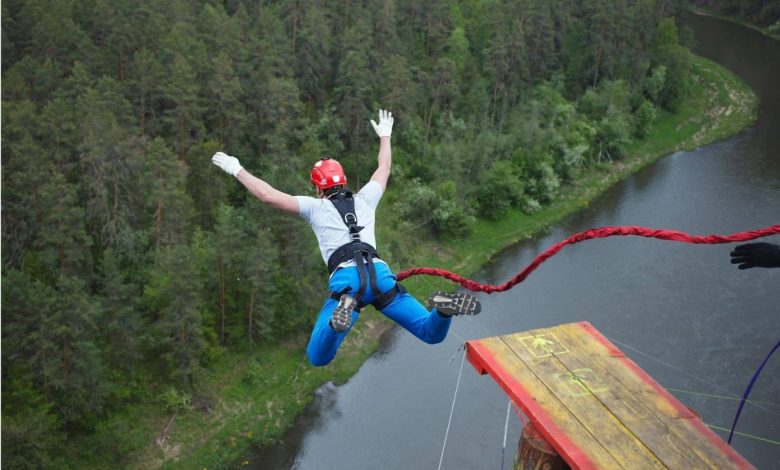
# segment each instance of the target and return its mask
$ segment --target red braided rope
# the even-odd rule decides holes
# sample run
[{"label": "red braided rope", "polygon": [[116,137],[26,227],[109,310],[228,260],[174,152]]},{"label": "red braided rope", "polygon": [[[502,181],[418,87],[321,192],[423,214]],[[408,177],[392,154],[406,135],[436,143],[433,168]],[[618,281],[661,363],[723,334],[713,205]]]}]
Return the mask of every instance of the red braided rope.
[{"label": "red braided rope", "polygon": [[589,239],[631,235],[696,244],[719,244],[745,241],[776,234],[780,234],[780,225],[774,225],[769,227],[727,235],[715,235],[697,236],[674,230],[656,229],[638,226],[626,226],[606,227],[591,229],[573,235],[549,248],[539,255],[525,268],[508,281],[499,285],[482,284],[446,270],[427,267],[417,267],[398,273],[397,278],[400,282],[409,277],[422,274],[443,277],[459,284],[470,291],[479,291],[489,293],[506,291],[522,281],[542,263],[560,251],[565,245],[577,243]]}]

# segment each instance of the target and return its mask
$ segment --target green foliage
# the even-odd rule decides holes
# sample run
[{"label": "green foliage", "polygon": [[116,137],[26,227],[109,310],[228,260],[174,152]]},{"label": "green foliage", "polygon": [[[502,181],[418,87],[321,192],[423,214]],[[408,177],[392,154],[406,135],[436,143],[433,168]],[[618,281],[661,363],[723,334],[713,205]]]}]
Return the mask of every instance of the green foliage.
[{"label": "green foliage", "polygon": [[545,203],[551,201],[555,196],[561,184],[560,178],[556,173],[553,167],[552,158],[551,154],[540,154],[525,166],[524,172],[527,176],[526,180],[526,191],[530,197],[539,202]]},{"label": "green foliage", "polygon": [[651,102],[642,99],[642,102],[635,114],[636,118],[636,128],[634,135],[638,138],[646,138],[651,127],[657,118],[657,111]]},{"label": "green foliage", "polygon": [[169,376],[177,380],[184,389],[191,387],[201,369],[201,361],[205,348],[202,314],[200,310],[201,300],[200,284],[189,249],[185,244],[169,247],[161,247],[157,252],[154,270],[144,291],[144,300],[155,319],[151,332],[154,351],[166,366]]},{"label": "green foliage", "polygon": [[666,67],[662,65],[659,65],[651,71],[650,75],[644,80],[644,89],[647,96],[652,102],[658,103],[661,101],[662,93],[666,86]]},{"label": "green foliage", "polygon": [[598,87],[588,90],[581,99],[580,108],[592,121],[592,125],[595,131],[592,143],[594,158],[597,164],[606,161],[612,161],[623,157],[626,148],[635,132],[635,117],[631,111],[631,105],[632,95],[627,83],[623,81],[603,81]]},{"label": "green foliage", "polygon": [[111,416],[97,424],[94,433],[87,441],[94,456],[99,460],[112,462],[116,466],[126,466],[131,462],[134,455],[145,447],[154,436],[150,435],[149,431],[140,426],[137,420],[140,418],[138,411],[132,410],[128,416],[121,415]]},{"label": "green foliage", "polygon": [[399,214],[401,219],[413,224],[421,226],[426,225],[431,221],[433,211],[437,206],[439,202],[437,195],[434,189],[423,183],[420,179],[414,178],[406,184],[406,187],[402,194],[395,203],[394,210]]},{"label": "green foliage", "polygon": [[159,400],[166,411],[174,412],[186,410],[190,407],[191,397],[188,393],[180,391],[172,387],[168,387],[159,397]]},{"label": "green foliage", "polygon": [[665,79],[657,94],[657,104],[668,110],[676,110],[688,88],[688,78],[690,67],[690,59],[688,50],[679,45],[677,27],[674,18],[663,18],[658,25],[653,46],[653,61],[657,67],[665,67]]},{"label": "green foliage", "polygon": [[467,236],[470,232],[475,220],[469,208],[461,198],[463,189],[457,188],[454,181],[449,180],[440,183],[436,189],[438,203],[431,214],[433,227],[437,235],[447,237],[454,237],[458,238]]},{"label": "green foliage", "polygon": [[102,293],[98,324],[99,336],[102,341],[101,349],[106,363],[116,371],[122,371],[129,379],[137,374],[138,362],[143,355],[139,338],[142,334],[143,322],[139,308],[140,287],[127,279],[127,273],[122,271],[119,260],[114,251],[109,249],[104,252],[100,274],[102,285]]},{"label": "green foliage", "polygon": [[478,214],[483,217],[491,219],[499,219],[512,207],[518,205],[522,198],[524,189],[522,180],[518,174],[516,169],[509,161],[497,161],[491,167],[487,174],[484,182],[478,188],[476,194],[478,205]]},{"label": "green foliage", "polygon": [[[356,190],[374,172],[375,139],[368,122],[380,106],[392,110],[397,120],[393,139],[394,173],[377,228],[389,234],[379,252],[401,257],[421,237],[457,238],[469,234],[478,218],[499,219],[512,206],[532,214],[557,197],[563,185],[590,166],[621,157],[632,140],[645,136],[660,109],[674,109],[686,94],[689,66],[678,2],[600,0],[596,2],[500,1],[413,2],[405,0],[338,5],[325,2],[150,2],[35,0],[3,2],[3,125],[2,200],[4,457],[22,467],[60,467],[64,439],[80,435],[91,445],[96,460],[120,464],[149,437],[131,431],[117,416],[167,389],[184,395],[195,393],[221,356],[306,334],[322,300],[325,271],[315,240],[301,221],[262,206],[208,161],[219,149],[241,158],[242,165],[287,193],[308,194],[307,173],[312,162],[324,154],[341,159]],[[263,383],[250,372],[247,382]]]},{"label": "green foliage", "polygon": [[262,385],[267,382],[267,371],[263,368],[262,364],[255,360],[251,360],[246,370],[245,374],[242,378],[242,382],[251,387],[257,387]]},{"label": "green foliage", "polygon": [[4,387],[2,413],[3,464],[6,468],[21,469],[56,469],[69,468],[62,451],[67,436],[62,430],[61,423],[52,403],[46,400],[38,387],[26,380],[15,378],[3,383]]},{"label": "green foliage", "polygon": [[414,231],[425,227],[433,234],[440,236],[452,236],[461,237],[468,234],[474,219],[465,203],[461,200],[462,190],[456,188],[454,181],[450,180],[440,183],[436,188],[432,188],[418,179],[413,179],[406,190],[395,202],[394,207],[399,213],[401,218],[406,224],[406,229]]}]

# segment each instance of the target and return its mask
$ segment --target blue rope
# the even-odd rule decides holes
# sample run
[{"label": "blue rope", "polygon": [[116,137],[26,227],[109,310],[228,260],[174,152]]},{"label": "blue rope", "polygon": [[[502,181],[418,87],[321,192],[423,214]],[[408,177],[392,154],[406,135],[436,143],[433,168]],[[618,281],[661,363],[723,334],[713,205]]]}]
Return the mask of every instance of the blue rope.
[{"label": "blue rope", "polygon": [[778,342],[765,358],[758,368],[755,372],[740,401],[740,403],[731,428],[727,443],[731,444],[734,432],[743,407],[759,375],[771,356],[780,346],[780,340]]}]

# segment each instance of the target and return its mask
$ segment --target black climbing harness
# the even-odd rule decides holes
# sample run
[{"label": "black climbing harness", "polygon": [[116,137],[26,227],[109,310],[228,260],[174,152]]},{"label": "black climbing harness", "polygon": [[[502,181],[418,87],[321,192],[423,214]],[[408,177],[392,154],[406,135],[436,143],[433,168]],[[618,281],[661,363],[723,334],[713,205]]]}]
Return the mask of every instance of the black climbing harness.
[{"label": "black climbing harness", "polygon": [[[328,270],[331,275],[343,262],[355,261],[360,279],[360,287],[353,297],[358,301],[358,311],[367,305],[361,300],[369,283],[375,300],[371,304],[380,311],[392,302],[399,293],[407,292],[398,282],[389,292],[379,292],[376,270],[373,259],[380,258],[375,248],[369,244],[361,241],[359,233],[364,227],[358,225],[354,199],[351,191],[343,189],[329,198],[339,213],[342,220],[349,230],[351,241],[335,250],[328,260]],[[331,297],[338,300],[341,295],[350,291],[352,287],[348,287],[340,292],[331,292]]]}]

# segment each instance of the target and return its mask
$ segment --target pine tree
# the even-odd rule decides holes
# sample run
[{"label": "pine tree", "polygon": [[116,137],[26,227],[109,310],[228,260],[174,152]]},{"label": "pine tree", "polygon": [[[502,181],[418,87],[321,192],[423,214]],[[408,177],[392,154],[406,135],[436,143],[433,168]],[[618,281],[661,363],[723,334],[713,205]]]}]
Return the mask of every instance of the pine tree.
[{"label": "pine tree", "polygon": [[2,431],[3,453],[3,463],[6,468],[36,468],[45,469],[66,468],[68,464],[63,457],[63,451],[67,437],[62,430],[62,421],[54,411],[54,405],[42,395],[41,391],[29,379],[7,374],[8,370],[4,364],[2,415],[3,426]]},{"label": "pine tree", "polygon": [[78,425],[93,423],[103,411],[108,388],[108,382],[104,374],[104,367],[97,345],[96,317],[98,310],[98,305],[93,297],[88,294],[85,283],[78,279],[61,275],[57,280],[54,297],[50,304],[50,310],[42,320],[39,348],[40,360],[39,367],[42,367],[44,389],[49,389],[66,424],[72,423]]},{"label": "pine tree", "polygon": [[38,237],[33,246],[40,251],[41,259],[53,275],[66,275],[91,280],[92,258],[89,249],[93,242],[86,229],[86,216],[84,208],[78,205],[77,185],[67,182],[62,174],[52,171],[47,182],[40,189],[40,228]]},{"label": "pine tree", "polygon": [[286,153],[288,146],[300,131],[301,104],[299,99],[300,93],[295,81],[289,58],[292,54],[289,41],[279,20],[265,9],[261,9],[258,22],[254,25],[250,33],[249,60],[255,67],[249,71],[244,89],[253,129],[249,134],[249,144],[254,151],[263,154],[280,155]]},{"label": "pine tree", "polygon": [[552,71],[558,68],[558,51],[556,43],[556,25],[554,21],[554,12],[555,2],[544,0],[530,0],[527,5],[522,26],[526,30],[525,39],[529,62],[529,71],[533,80],[544,80],[550,77]]},{"label": "pine tree", "polygon": [[144,295],[145,301],[155,317],[153,325],[154,349],[163,361],[168,375],[186,389],[191,389],[201,368],[201,362],[206,344],[204,338],[201,311],[200,283],[187,244],[159,248],[156,255],[155,269],[145,289]]},{"label": "pine tree", "polygon": [[87,292],[83,281],[64,275],[59,276],[52,287],[19,272],[12,271],[4,279],[3,309],[4,313],[3,352],[8,355],[11,369],[28,378],[41,390],[44,398],[54,404],[54,410],[66,426],[79,426],[94,422],[103,410],[107,387],[102,364],[96,344],[95,316],[97,312],[97,304]]},{"label": "pine tree", "polygon": [[[248,300],[245,305],[245,332],[251,353],[255,343],[274,333],[276,326],[274,315],[274,301],[275,296],[273,280],[279,273],[279,259],[277,249],[272,240],[271,235],[267,228],[262,226],[262,219],[258,218],[255,211],[244,209],[242,216],[247,221],[246,228],[251,235],[247,245],[248,249],[241,268],[245,286],[248,291]],[[301,292],[306,292],[306,282],[302,280]],[[288,313],[294,315],[294,311]]]},{"label": "pine tree", "polygon": [[133,55],[133,59],[129,67],[129,86],[133,93],[135,108],[139,123],[139,135],[149,134],[154,135],[160,131],[161,102],[163,95],[162,81],[165,74],[162,64],[153,52],[143,47]]},{"label": "pine tree", "polygon": [[199,94],[199,89],[195,70],[183,55],[176,54],[167,70],[167,80],[163,88],[164,98],[168,105],[164,112],[164,121],[172,138],[173,146],[181,160],[186,161],[187,154],[190,148],[203,132],[202,122],[204,109]]},{"label": "pine tree", "polygon": [[686,92],[689,69],[688,51],[678,44],[677,29],[674,18],[663,18],[658,25],[653,47],[653,66],[664,66],[666,73],[666,79],[659,94],[660,106],[670,110],[675,110]]},{"label": "pine tree", "polygon": [[231,142],[224,145],[212,140],[199,143],[191,149],[189,159],[190,163],[186,183],[187,193],[192,199],[196,213],[196,226],[208,230],[212,229],[218,206],[228,201],[229,188],[238,189],[235,181],[225,178],[220,169],[216,168],[211,162],[211,158],[217,151],[224,150],[236,155],[243,155],[239,142]]},{"label": "pine tree", "polygon": [[381,75],[385,77],[384,96],[380,99],[381,103],[393,112],[394,116],[401,118],[406,117],[410,118],[415,115],[419,104],[423,95],[423,91],[415,77],[408,62],[404,56],[397,54],[391,54],[383,62]]},{"label": "pine tree", "polygon": [[326,96],[326,89],[333,85],[333,65],[330,60],[334,46],[330,21],[327,15],[327,10],[316,1],[300,2],[296,2],[298,12],[293,14],[290,23],[297,25],[293,29],[294,46],[292,50],[295,55],[295,74],[297,85],[311,109],[317,109],[323,107]]},{"label": "pine tree", "polygon": [[[337,78],[334,91],[340,104],[338,109],[339,115],[345,127],[344,134],[347,150],[355,150],[366,130],[366,116],[373,115],[374,96],[372,87],[375,83],[370,67],[372,54],[370,44],[367,40],[371,35],[368,22],[360,17],[343,35],[341,44],[343,51],[339,61]],[[360,173],[359,164],[356,170]]]},{"label": "pine tree", "polygon": [[120,261],[112,249],[108,249],[103,254],[100,273],[101,283],[101,295],[100,300],[102,304],[98,323],[101,337],[101,350],[105,359],[105,364],[112,369],[122,371],[127,378],[132,378],[138,368],[142,353],[140,341],[143,326],[139,306],[140,288],[131,281],[123,271]]},{"label": "pine tree", "polygon": [[[340,117],[345,126],[344,134],[348,150],[355,150],[366,131],[366,116],[372,115],[369,106],[372,102],[370,85],[371,81],[367,66],[367,61],[363,51],[355,50],[349,50],[339,64],[339,77],[336,83],[335,91],[339,98],[340,104],[338,111]],[[356,170],[359,176],[361,170],[359,163]]]},{"label": "pine tree", "polygon": [[248,239],[245,229],[246,221],[229,206],[222,205],[217,211],[215,229],[213,237],[214,243],[214,268],[212,272],[216,273],[218,289],[219,309],[219,318],[217,328],[219,336],[219,345],[225,346],[226,322],[231,323],[238,319],[235,315],[229,315],[236,310],[238,293],[235,287],[240,281],[242,273],[241,267],[247,256],[246,250],[253,240]]},{"label": "pine tree", "polygon": [[45,149],[41,146],[36,134],[38,123],[36,108],[32,102],[26,100],[15,102],[3,102],[3,115],[2,138],[3,142],[2,169],[3,205],[1,213],[2,217],[2,261],[4,270],[12,266],[18,266],[22,263],[26,253],[30,257],[28,251],[33,245],[41,228],[42,195],[40,191],[30,191],[29,188],[40,188],[48,182],[53,169]]},{"label": "pine tree", "polygon": [[76,23],[73,16],[73,3],[66,1],[56,1],[34,0],[26,3],[19,13],[18,18],[21,26],[27,29],[29,35],[25,47],[25,52],[37,57],[50,60],[55,64],[64,68],[70,67],[75,61],[89,58],[94,51],[94,45],[88,36]]},{"label": "pine tree", "polygon": [[123,97],[116,82],[111,79],[105,78],[98,81],[95,88],[86,90],[80,100],[78,112],[86,118],[81,119],[78,134],[80,138],[79,149],[81,157],[79,162],[80,186],[86,194],[87,218],[92,229],[93,238],[103,246],[116,246],[122,237],[122,232],[129,227],[136,199],[141,197],[136,191],[135,182],[139,180],[143,169],[142,148],[140,140],[126,133],[133,119],[130,105]]},{"label": "pine tree", "polygon": [[144,191],[146,205],[146,226],[150,226],[155,246],[181,244],[187,241],[191,231],[191,222],[193,214],[192,200],[185,190],[186,167],[173,153],[166,145],[161,138],[157,138],[151,143],[144,157],[145,161],[143,185],[139,189]]},{"label": "pine tree", "polygon": [[235,72],[232,61],[225,52],[220,52],[213,58],[212,63],[213,72],[209,81],[210,102],[213,103],[211,112],[216,120],[215,126],[220,144],[227,145],[238,141],[244,126],[245,109],[242,101],[243,95],[242,86]]}]

